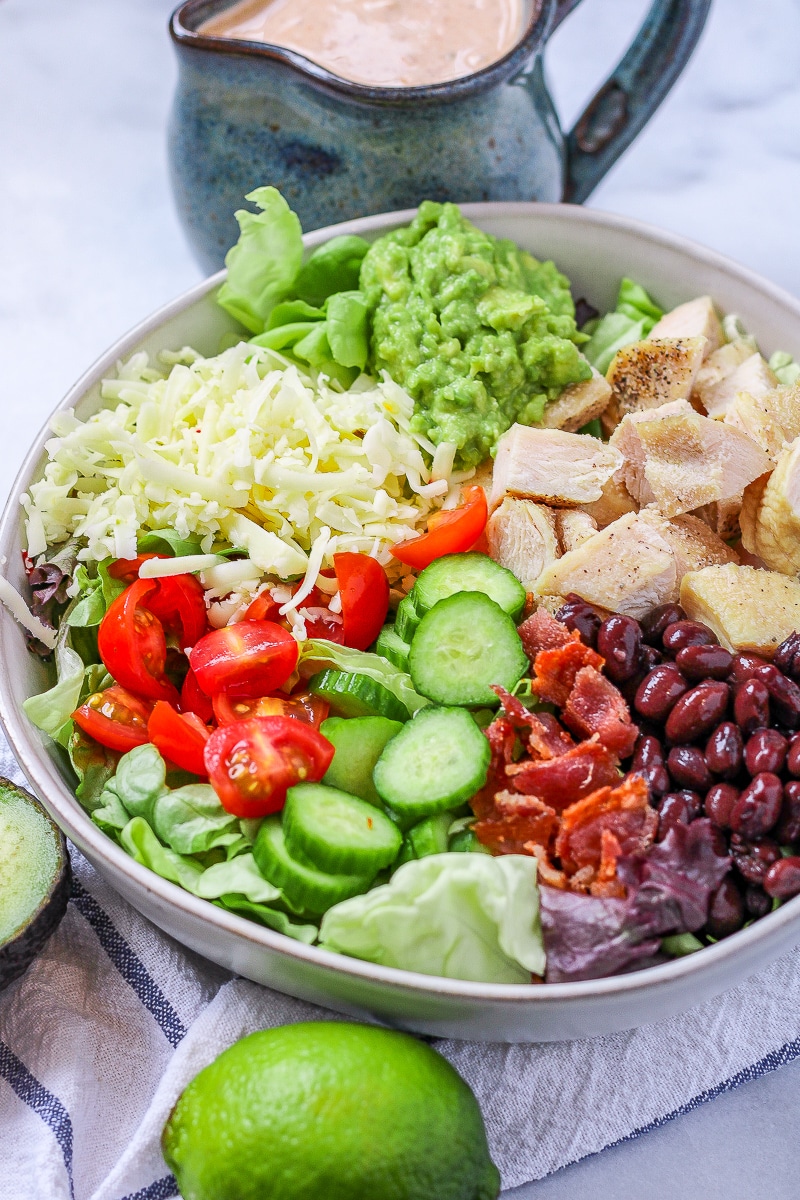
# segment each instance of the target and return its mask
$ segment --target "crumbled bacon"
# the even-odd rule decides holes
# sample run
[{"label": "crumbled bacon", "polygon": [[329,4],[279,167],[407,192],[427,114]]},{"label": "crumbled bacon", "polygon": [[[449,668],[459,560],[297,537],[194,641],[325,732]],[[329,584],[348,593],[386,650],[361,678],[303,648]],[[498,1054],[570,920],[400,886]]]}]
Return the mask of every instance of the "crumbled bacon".
[{"label": "crumbled bacon", "polygon": [[553,618],[545,608],[541,607],[517,628],[525,653],[532,663],[540,651],[558,648],[572,641],[579,640],[578,631],[570,631],[567,626]]},{"label": "crumbled bacon", "polygon": [[531,724],[528,744],[531,755],[547,759],[558,757],[566,753],[576,745],[573,738],[561,725],[553,714],[543,711],[535,714],[534,720]]},{"label": "crumbled bacon", "polygon": [[517,791],[538,796],[553,808],[559,811],[604,786],[616,783],[619,778],[616,757],[603,746],[596,735],[589,740],[573,746],[557,757],[511,763],[506,768],[506,776]]},{"label": "crumbled bacon", "polygon": [[572,690],[563,708],[562,715],[564,722],[573,732],[582,737],[588,737],[596,733],[604,746],[623,760],[633,752],[639,729],[633,724],[628,706],[618,689],[593,666],[589,665],[578,671]]},{"label": "crumbled bacon", "polygon": [[625,898],[626,893],[626,887],[617,877],[617,871],[616,866],[618,858],[622,855],[622,848],[618,839],[609,829],[605,828],[601,830],[601,853],[600,864],[595,878],[590,885],[590,892],[593,896]]},{"label": "crumbled bacon", "polygon": [[563,890],[568,887],[568,880],[565,873],[553,866],[546,850],[541,846],[529,841],[524,847],[524,852],[537,858],[538,868],[537,872],[539,883]]},{"label": "crumbled bacon", "polygon": [[[632,776],[622,781],[616,788],[604,787],[567,808],[561,815],[561,825],[556,842],[556,853],[568,874],[574,874],[583,868],[591,867],[595,873],[599,870],[603,856],[603,835],[606,831],[614,836],[622,854],[627,855],[647,849],[652,844],[658,823],[657,813],[650,807],[647,783],[638,776]],[[613,848],[611,843],[606,840],[606,858],[610,858]]]},{"label": "crumbled bacon", "polygon": [[535,719],[518,698],[514,696],[500,685],[492,685],[491,689],[499,697],[505,718],[516,728],[521,729],[529,728]]},{"label": "crumbled bacon", "polygon": [[567,702],[579,672],[586,667],[591,667],[599,671],[604,662],[603,658],[578,639],[554,649],[539,651],[534,661],[534,676],[531,689],[543,700],[563,707]]},{"label": "crumbled bacon", "polygon": [[497,855],[531,853],[524,848],[529,843],[534,843],[547,850],[555,837],[559,822],[558,814],[538,797],[507,791],[498,791],[494,797],[493,807],[476,822],[474,829],[478,840]]}]

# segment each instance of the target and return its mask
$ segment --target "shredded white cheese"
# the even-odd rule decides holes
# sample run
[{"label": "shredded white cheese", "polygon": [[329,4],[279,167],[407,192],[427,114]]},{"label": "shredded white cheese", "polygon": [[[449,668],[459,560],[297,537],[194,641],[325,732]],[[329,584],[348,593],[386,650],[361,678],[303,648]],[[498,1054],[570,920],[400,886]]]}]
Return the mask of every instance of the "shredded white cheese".
[{"label": "shredded white cheese", "polygon": [[[176,575],[203,572],[215,567],[225,562],[220,556],[213,554],[206,555],[189,555],[170,558],[157,558],[149,559],[142,563],[138,572],[140,578],[161,578]],[[249,572],[252,576],[252,566]]]},{"label": "shredded white cheese", "polygon": [[[272,351],[242,343],[208,359],[188,350],[161,357],[168,367],[158,371],[141,352],[118,367],[118,378],[103,382],[102,395],[108,406],[83,421],[70,412],[55,415],[44,475],[22,500],[27,516],[28,551],[34,556],[74,535],[83,542],[79,557],[85,561],[135,556],[137,536],[148,529],[173,528],[181,537],[201,540],[203,569],[220,542],[244,551],[255,569],[255,587],[266,576],[304,581],[289,607],[294,611],[339,550],[371,553],[386,566],[391,562],[390,546],[415,534],[431,510],[439,507],[452,489],[452,448],[435,446],[410,430],[414,401],[387,376],[378,381],[363,376],[346,392],[305,376]],[[156,576],[164,568],[150,567],[142,574]]]},{"label": "shredded white cheese", "polygon": [[50,649],[55,647],[57,639],[57,631],[43,624],[41,620],[32,614],[21,595],[8,580],[0,575],[0,600],[10,612],[15,619],[37,639]]}]

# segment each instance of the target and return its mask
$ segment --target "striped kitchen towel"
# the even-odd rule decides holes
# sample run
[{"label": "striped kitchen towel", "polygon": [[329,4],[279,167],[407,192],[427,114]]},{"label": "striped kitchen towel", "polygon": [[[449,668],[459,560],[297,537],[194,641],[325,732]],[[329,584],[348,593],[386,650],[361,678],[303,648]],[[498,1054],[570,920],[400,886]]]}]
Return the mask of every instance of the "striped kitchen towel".
[{"label": "striped kitchen towel", "polygon": [[[189,1079],[228,1045],[251,1031],[300,1020],[337,1019],[336,1015],[237,978],[185,950],[138,915],[73,848],[74,890],[65,919],[29,972],[0,994],[0,1200],[162,1200],[179,1194],[159,1151],[160,1132],[173,1103]],[[493,1156],[508,1188],[539,1177],[662,1123],[800,1055],[800,953],[793,952],[732,991],[684,1015],[642,1029],[588,1041],[524,1046],[440,1041],[435,1044],[475,1089],[487,1123]],[[0,774],[23,781],[3,741],[0,745]]]}]

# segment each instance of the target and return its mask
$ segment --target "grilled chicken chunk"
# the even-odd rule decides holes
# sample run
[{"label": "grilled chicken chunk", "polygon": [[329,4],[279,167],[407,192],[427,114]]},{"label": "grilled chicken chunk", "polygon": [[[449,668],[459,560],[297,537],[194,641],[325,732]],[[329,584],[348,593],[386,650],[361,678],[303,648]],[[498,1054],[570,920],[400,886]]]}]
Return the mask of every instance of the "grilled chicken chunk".
[{"label": "grilled chicken chunk", "polygon": [[549,429],[533,428],[515,424],[499,440],[495,460],[489,507],[495,509],[507,493],[559,507],[575,507],[601,498],[603,486],[622,464],[622,457],[616,450],[589,436]]},{"label": "grilled chicken chunk", "polygon": [[674,556],[676,568],[676,592],[673,598],[677,600],[682,579],[687,573],[701,570],[707,566],[730,563],[739,564],[738,555],[698,517],[686,514],[667,519],[655,510],[648,508],[640,511],[639,518],[657,531],[669,546]]},{"label": "grilled chicken chunk", "polygon": [[606,377],[613,390],[613,395],[601,418],[604,431],[609,435],[628,412],[655,408],[671,401],[689,398],[705,353],[706,339],[699,337],[640,341],[622,349],[613,358]]},{"label": "grilled chicken chunk", "polygon": [[566,553],[577,548],[597,532],[598,526],[594,519],[587,513],[581,510],[573,509],[560,509],[555,511],[555,522],[561,553]]},{"label": "grilled chicken chunk", "polygon": [[708,415],[721,420],[725,417],[740,392],[744,392],[756,397],[761,396],[777,387],[778,381],[765,359],[758,353],[754,353],[729,374],[712,386],[704,388],[701,399]]},{"label": "grilled chicken chunk", "polygon": [[781,454],[771,475],[758,480],[746,489],[740,517],[743,544],[747,550],[758,557],[771,569],[789,575],[800,573],[800,438],[796,438]]},{"label": "grilled chicken chunk", "polygon": [[638,505],[624,485],[616,476],[612,476],[603,487],[602,495],[599,500],[581,506],[583,511],[591,517],[601,529],[611,524],[620,517],[628,513],[637,511]]},{"label": "grilled chicken chunk", "polygon": [[704,352],[704,358],[708,356],[723,344],[724,338],[722,327],[711,298],[705,295],[680,305],[664,315],[648,334],[648,340],[705,337],[707,342]]},{"label": "grilled chicken chunk", "polygon": [[684,577],[681,588],[680,603],[689,618],[706,624],[715,632],[721,644],[731,651],[741,651],[771,657],[778,645],[792,632],[800,628],[800,582],[775,572],[760,570],[750,566],[729,564],[709,567]]},{"label": "grilled chicken chunk", "polygon": [[725,423],[745,433],[775,462],[786,445],[800,434],[800,383],[790,386],[779,386],[758,397],[742,391],[738,393],[724,418]]},{"label": "grilled chicken chunk", "polygon": [[754,354],[759,351],[754,338],[745,335],[714,350],[705,361],[698,372],[692,397],[693,403],[698,403],[707,412],[705,398],[707,390],[712,389]]},{"label": "grilled chicken chunk", "polygon": [[636,427],[642,421],[658,420],[673,416],[694,413],[691,404],[686,400],[681,399],[666,403],[656,408],[627,414],[621,421],[612,434],[609,443],[623,455],[624,463],[615,477],[625,488],[627,492],[641,504],[648,504],[655,500],[645,476],[646,454]]},{"label": "grilled chicken chunk", "polygon": [[557,398],[546,405],[542,419],[542,426],[546,428],[555,428],[570,432],[576,432],[590,421],[601,415],[611,398],[612,390],[605,378],[592,367],[592,379],[569,385]]},{"label": "grilled chicken chunk", "polygon": [[494,512],[487,523],[486,534],[490,556],[502,566],[510,570],[528,591],[532,590],[545,567],[558,558],[561,552],[556,529],[556,514],[545,506],[532,501],[508,496]]},{"label": "grilled chicken chunk", "polygon": [[573,592],[589,602],[611,611],[623,613],[639,619],[650,610],[673,596],[676,588],[675,558],[667,542],[658,532],[636,514],[627,514],[594,535],[545,569],[534,590],[540,595],[564,595]]},{"label": "grilled chicken chunk", "polygon": [[694,515],[704,522],[715,533],[725,542],[739,538],[741,533],[739,520],[743,499],[743,493],[737,493],[735,496],[693,509]]},{"label": "grilled chicken chunk", "polygon": [[707,504],[735,496],[773,465],[765,453],[740,431],[689,410],[671,415],[656,415],[629,422],[628,428],[619,435],[626,446],[626,457],[622,477],[628,490],[641,505],[655,503],[664,516],[675,516]]}]

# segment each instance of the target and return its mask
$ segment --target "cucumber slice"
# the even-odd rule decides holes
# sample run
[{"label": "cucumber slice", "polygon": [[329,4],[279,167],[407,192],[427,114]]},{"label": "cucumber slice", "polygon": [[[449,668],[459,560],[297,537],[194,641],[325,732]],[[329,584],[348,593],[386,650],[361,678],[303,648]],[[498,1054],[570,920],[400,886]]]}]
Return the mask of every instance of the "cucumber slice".
[{"label": "cucumber slice", "polygon": [[412,642],[409,658],[409,670],[416,691],[439,704],[472,707],[497,706],[498,699],[489,685],[496,684],[512,690],[529,666],[514,621],[494,600],[480,592],[463,592],[439,601],[422,619]]},{"label": "cucumber slice", "polygon": [[288,789],[282,821],[287,852],[296,858],[311,861],[319,870],[332,873],[374,877],[377,872],[394,861],[401,847],[402,837],[397,826],[375,807],[340,790],[320,784],[306,783]]},{"label": "cucumber slice", "polygon": [[383,716],[391,720],[404,722],[409,719],[409,712],[403,703],[391,692],[380,683],[364,675],[329,668],[312,677],[309,685],[311,692],[327,700],[333,713],[343,717]]},{"label": "cucumber slice", "polygon": [[383,627],[375,645],[375,652],[385,658],[399,669],[407,673],[408,659],[410,644],[398,635],[394,626],[388,625]]},{"label": "cucumber slice", "polygon": [[375,874],[366,875],[329,874],[309,864],[302,863],[291,855],[286,844],[280,816],[274,815],[262,820],[253,848],[253,854],[260,871],[268,881],[282,890],[288,902],[295,910],[320,915],[340,901],[367,891]]},{"label": "cucumber slice", "polygon": [[336,747],[334,757],[323,779],[324,784],[340,789],[377,807],[382,805],[372,779],[374,767],[385,746],[403,727],[402,723],[378,715],[350,719],[337,717],[327,718],[320,726],[320,733]]},{"label": "cucumber slice", "polygon": [[526,598],[525,589],[511,571],[501,566],[485,554],[472,552],[447,555],[435,560],[420,573],[412,592],[416,610],[422,615],[430,610],[441,600],[461,592],[481,592],[488,596],[516,621],[521,616]]},{"label": "cucumber slice", "polygon": [[489,742],[466,710],[458,708],[428,708],[420,711],[385,748],[375,767],[373,778],[378,794],[406,828],[425,817],[456,808],[485,784],[490,758]]},{"label": "cucumber slice", "polygon": [[444,812],[425,819],[412,827],[405,836],[397,862],[397,866],[405,862],[435,854],[444,853],[448,851],[448,829],[452,821],[452,813]]},{"label": "cucumber slice", "polygon": [[395,631],[399,637],[405,641],[410,642],[419,623],[420,616],[415,604],[413,593],[405,597],[399,604],[396,615]]},{"label": "cucumber slice", "polygon": [[461,853],[476,853],[491,854],[491,851],[479,841],[473,829],[463,829],[456,833],[450,840],[448,848],[450,852]]}]

